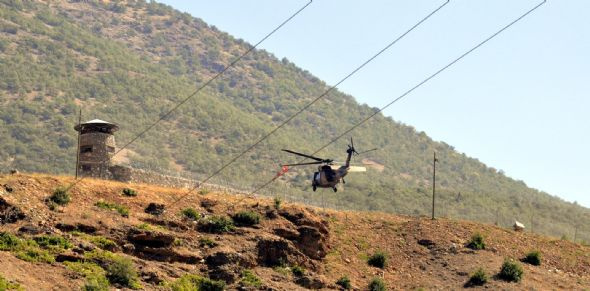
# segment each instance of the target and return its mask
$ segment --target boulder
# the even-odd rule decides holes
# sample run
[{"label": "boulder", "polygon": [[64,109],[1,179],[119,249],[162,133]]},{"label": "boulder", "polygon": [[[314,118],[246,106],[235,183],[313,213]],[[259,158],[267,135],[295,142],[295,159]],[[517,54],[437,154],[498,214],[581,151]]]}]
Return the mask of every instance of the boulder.
[{"label": "boulder", "polygon": [[282,238],[268,237],[263,238],[259,237],[257,242],[258,262],[263,265],[272,267],[284,264],[299,265],[311,268],[315,268],[315,265],[309,261],[309,259],[294,246],[293,243]]},{"label": "boulder", "polygon": [[313,259],[317,259],[318,260],[323,258],[328,254],[329,249],[326,236],[318,229],[314,227],[308,226],[301,226],[296,230],[300,233],[297,239],[296,245],[301,252]]},{"label": "boulder", "polygon": [[43,233],[43,231],[40,227],[32,225],[33,224],[26,224],[28,225],[24,225],[18,229],[18,232],[21,233],[32,235],[37,235]]},{"label": "boulder", "polygon": [[238,265],[245,268],[250,268],[256,265],[253,259],[247,257],[232,250],[223,249],[225,250],[220,250],[206,257],[205,260],[206,264],[211,268],[216,268],[221,266],[230,264],[234,265]]},{"label": "boulder", "polygon": [[89,234],[94,234],[98,230],[97,226],[89,224],[77,223],[73,224],[71,223],[67,223],[61,222],[55,225],[56,228],[62,231],[67,232],[77,231]]},{"label": "boulder", "polygon": [[84,258],[81,254],[74,252],[68,252],[64,253],[56,255],[55,260],[57,262],[80,262],[84,260]]},{"label": "boulder", "polygon": [[144,211],[146,213],[158,216],[164,213],[165,209],[165,205],[163,204],[154,203],[150,203],[146,208]]},{"label": "boulder", "polygon": [[305,288],[310,289],[322,289],[326,287],[326,283],[322,280],[318,278],[307,275],[305,275],[295,279],[295,283]]},{"label": "boulder", "polygon": [[151,231],[136,229],[130,229],[127,236],[128,241],[135,245],[144,246],[155,248],[161,248],[170,247],[174,243],[175,237],[172,235],[159,232]]}]

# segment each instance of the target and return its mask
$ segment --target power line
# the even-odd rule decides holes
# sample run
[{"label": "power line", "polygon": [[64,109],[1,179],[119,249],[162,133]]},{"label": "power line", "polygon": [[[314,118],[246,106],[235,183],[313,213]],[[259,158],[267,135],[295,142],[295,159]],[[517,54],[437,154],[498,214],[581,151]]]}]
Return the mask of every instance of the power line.
[{"label": "power line", "polygon": [[[290,21],[311,4],[313,0],[308,0],[310,1],[294,13],[254,45],[252,46],[245,52],[232,61],[232,62],[202,85],[196,89],[193,93],[190,94],[166,113],[139,133],[122,147],[117,150],[109,160],[110,161],[118,154],[153,128],[160,122],[168,117],[181,106],[187,102],[224,73],[230,68],[232,67],[247,55],[255,49],[263,42]],[[83,179],[85,178],[83,177],[77,179],[65,189],[68,191]]]},{"label": "power line", "polygon": [[182,196],[168,206],[172,206],[192,193],[192,192],[211,179],[216,176],[238,159],[275,133],[277,131],[283,127],[293,119],[306,110],[318,101],[327,95],[337,87],[379,56],[420,25],[450,2],[450,0],[446,0],[446,2],[434,10],[415,24],[409,29],[363,63],[323,93],[314,99],[284,121],[236,156],[226,163],[219,169],[210,175],[194,187],[186,194]]},{"label": "power line", "polygon": [[[398,97],[369,116],[356,124],[311,154],[309,155],[313,156],[333,143],[345,135],[349,133],[375,116],[390,106],[408,95],[412,92],[426,83],[474,51],[525,17],[547,2],[544,0],[531,9],[496,32],[463,54],[422,81]],[[249,194],[251,195],[266,187],[276,179],[275,177],[253,191]],[[304,158],[301,162],[305,160]]]}]

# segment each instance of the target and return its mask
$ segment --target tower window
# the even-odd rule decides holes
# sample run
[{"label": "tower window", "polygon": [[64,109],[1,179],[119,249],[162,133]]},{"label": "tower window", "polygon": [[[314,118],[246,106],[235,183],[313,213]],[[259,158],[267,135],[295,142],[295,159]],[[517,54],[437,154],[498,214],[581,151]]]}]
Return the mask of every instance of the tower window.
[{"label": "tower window", "polygon": [[89,153],[93,151],[93,150],[92,146],[83,146],[80,148],[80,152],[83,153]]},{"label": "tower window", "polygon": [[107,146],[107,150],[110,154],[111,153],[115,152],[115,147],[109,146]]},{"label": "tower window", "polygon": [[92,168],[91,165],[81,165],[82,171],[89,172],[93,169]]}]

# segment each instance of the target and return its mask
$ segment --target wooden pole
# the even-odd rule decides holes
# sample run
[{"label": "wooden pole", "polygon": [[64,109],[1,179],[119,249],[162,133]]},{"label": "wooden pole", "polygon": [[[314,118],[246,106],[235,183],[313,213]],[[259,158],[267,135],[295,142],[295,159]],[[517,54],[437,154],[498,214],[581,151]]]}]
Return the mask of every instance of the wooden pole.
[{"label": "wooden pole", "polygon": [[434,220],[435,218],[435,194],[436,176],[436,164],[437,160],[436,156],[436,152],[434,152],[433,165],[433,185],[432,206],[432,215],[431,219]]},{"label": "wooden pole", "polygon": [[78,179],[79,171],[79,166],[80,152],[80,148],[81,130],[81,119],[82,111],[80,107],[79,113],[78,132],[77,144],[76,153],[77,151],[76,159],[76,163],[75,178]]}]

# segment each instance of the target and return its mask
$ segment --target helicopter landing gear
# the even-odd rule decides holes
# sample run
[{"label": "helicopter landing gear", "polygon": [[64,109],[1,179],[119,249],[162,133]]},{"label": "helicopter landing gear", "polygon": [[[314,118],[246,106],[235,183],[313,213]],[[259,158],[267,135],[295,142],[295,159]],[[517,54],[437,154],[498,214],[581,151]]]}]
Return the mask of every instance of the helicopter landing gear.
[{"label": "helicopter landing gear", "polygon": [[335,186],[333,189],[334,192],[337,192],[337,188]]},{"label": "helicopter landing gear", "polygon": [[314,184],[312,187],[312,190],[315,192],[317,188]]},{"label": "helicopter landing gear", "polygon": [[343,177],[342,179],[342,183],[345,184],[347,183],[345,181]]}]

